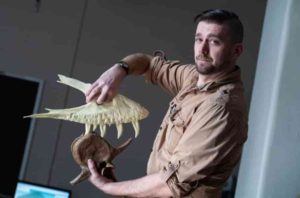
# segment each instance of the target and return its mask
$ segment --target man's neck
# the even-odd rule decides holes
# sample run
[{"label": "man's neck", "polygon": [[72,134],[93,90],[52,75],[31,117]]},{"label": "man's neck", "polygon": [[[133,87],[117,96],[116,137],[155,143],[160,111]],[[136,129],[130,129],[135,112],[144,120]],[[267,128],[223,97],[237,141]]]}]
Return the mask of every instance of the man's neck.
[{"label": "man's neck", "polygon": [[232,72],[235,68],[235,66],[233,66],[226,70],[221,71],[216,73],[210,74],[209,75],[201,74],[199,73],[198,77],[197,86],[200,86],[204,84],[218,80]]}]

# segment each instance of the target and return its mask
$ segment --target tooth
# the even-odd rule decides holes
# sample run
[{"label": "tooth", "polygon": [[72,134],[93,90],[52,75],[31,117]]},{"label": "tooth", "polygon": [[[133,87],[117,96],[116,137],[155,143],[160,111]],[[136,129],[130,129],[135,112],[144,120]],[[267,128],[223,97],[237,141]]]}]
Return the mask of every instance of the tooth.
[{"label": "tooth", "polygon": [[106,118],[104,118],[103,123],[108,124],[109,124],[108,119]]},{"label": "tooth", "polygon": [[102,139],[104,137],[106,133],[106,129],[107,129],[105,124],[101,125],[99,125],[100,130],[101,134]]},{"label": "tooth", "polygon": [[91,132],[91,125],[87,124],[85,126],[85,134],[89,134],[87,133]]},{"label": "tooth", "polygon": [[123,125],[121,124],[116,124],[117,132],[118,133],[117,136],[118,140],[120,138],[123,132]]},{"label": "tooth", "polygon": [[95,131],[97,127],[97,124],[92,125],[93,127],[93,131]]},{"label": "tooth", "polygon": [[140,129],[139,124],[137,120],[136,120],[132,122],[133,127],[135,131],[135,138],[137,138],[139,134]]}]

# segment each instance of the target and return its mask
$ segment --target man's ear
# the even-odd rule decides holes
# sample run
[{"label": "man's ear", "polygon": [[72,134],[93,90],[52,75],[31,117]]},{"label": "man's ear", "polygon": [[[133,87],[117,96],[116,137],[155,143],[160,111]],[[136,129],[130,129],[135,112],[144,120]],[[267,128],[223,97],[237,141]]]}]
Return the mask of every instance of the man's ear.
[{"label": "man's ear", "polygon": [[237,58],[242,54],[243,50],[243,44],[241,43],[237,43],[236,45],[235,43],[234,52],[234,56]]}]

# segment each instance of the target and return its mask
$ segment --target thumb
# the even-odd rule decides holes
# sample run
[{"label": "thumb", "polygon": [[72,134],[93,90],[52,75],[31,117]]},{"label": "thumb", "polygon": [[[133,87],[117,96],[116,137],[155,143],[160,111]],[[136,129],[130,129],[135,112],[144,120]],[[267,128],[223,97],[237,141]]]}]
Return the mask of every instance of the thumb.
[{"label": "thumb", "polygon": [[92,159],[88,159],[88,167],[92,175],[98,175],[99,173],[97,171],[94,161]]}]

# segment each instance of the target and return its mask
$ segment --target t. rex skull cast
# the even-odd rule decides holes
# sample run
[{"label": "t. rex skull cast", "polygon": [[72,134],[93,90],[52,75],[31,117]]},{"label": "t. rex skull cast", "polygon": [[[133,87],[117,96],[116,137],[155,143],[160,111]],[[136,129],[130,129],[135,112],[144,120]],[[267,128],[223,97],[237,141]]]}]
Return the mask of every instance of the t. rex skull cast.
[{"label": "t. rex skull cast", "polygon": [[116,181],[112,171],[113,167],[112,160],[121,152],[131,143],[131,139],[129,139],[117,148],[113,148],[105,139],[98,135],[94,133],[89,133],[78,137],[72,142],[71,148],[72,154],[75,161],[81,168],[81,173],[75,178],[69,182],[73,185],[77,184],[86,179],[90,176],[90,172],[88,168],[87,161],[88,159],[92,159],[95,163],[99,173],[104,176],[115,181]]},{"label": "t. rex skull cast", "polygon": [[[118,138],[122,135],[123,131],[123,123],[129,123],[131,122],[135,131],[135,137],[139,136],[139,125],[138,121],[147,117],[149,113],[146,109],[139,104],[132,100],[122,95],[118,94],[113,99],[111,102],[104,103],[100,105],[93,101],[81,106],[67,109],[45,109],[50,111],[46,113],[34,114],[24,117],[42,118],[46,118],[59,119],[71,121],[80,123],[85,124],[85,134],[93,131],[99,126],[102,138],[105,136],[106,130],[107,125],[115,124],[118,132]],[[81,82],[81,81],[58,74],[59,78],[58,82],[64,84],[68,85],[81,91],[84,93],[89,88],[90,84]]]}]

